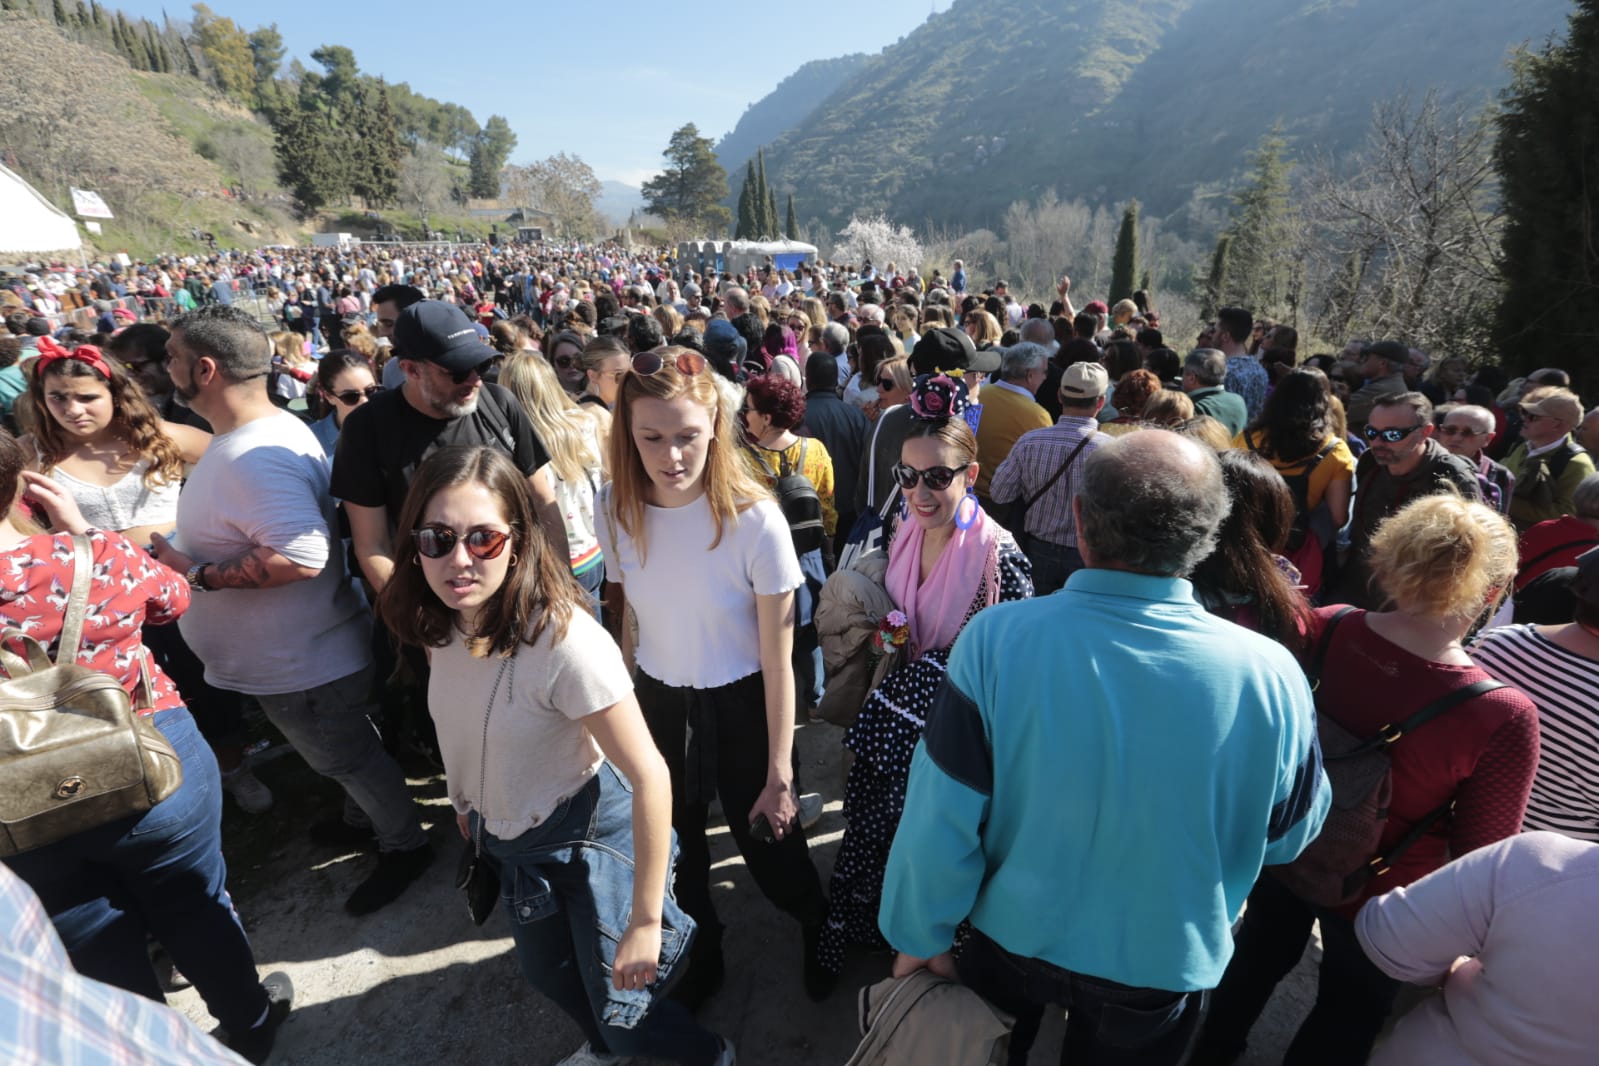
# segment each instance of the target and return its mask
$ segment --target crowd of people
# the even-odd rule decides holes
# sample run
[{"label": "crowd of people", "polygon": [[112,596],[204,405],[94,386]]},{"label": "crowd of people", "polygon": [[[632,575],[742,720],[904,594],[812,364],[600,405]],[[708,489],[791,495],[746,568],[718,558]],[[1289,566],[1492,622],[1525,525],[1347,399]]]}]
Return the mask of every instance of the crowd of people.
[{"label": "crowd of people", "polygon": [[[650,1059],[729,1066],[734,1046],[695,1017],[729,972],[710,874],[714,803],[759,893],[797,924],[794,955],[811,999],[833,996],[851,951],[893,952],[890,979],[948,991],[871,1017],[872,1062],[1027,1062],[1047,1008],[1067,1010],[1062,1063],[1229,1063],[1319,925],[1315,1004],[1286,1051],[1286,1063],[1592,1062],[1599,1025],[1578,999],[1594,977],[1599,848],[1599,426],[1559,369],[1519,376],[1377,339],[1308,355],[1295,328],[1227,306],[1180,353],[1147,292],[1075,306],[1069,277],[1044,302],[1024,304],[1000,281],[863,263],[699,270],[658,249],[540,245],[265,250],[30,272],[0,290],[9,337],[0,338],[0,664],[13,682],[38,666],[31,645],[115,678],[182,762],[182,785],[153,805],[5,854],[0,895],[35,947],[0,946],[0,968],[64,950],[76,973],[47,987],[76,1004],[163,998],[152,950],[195,986],[233,1054],[262,1063],[293,1006],[286,975],[262,976],[227,888],[221,803],[261,817],[275,798],[250,767],[251,705],[344,800],[305,829],[315,845],[378,853],[342,908],[357,918],[394,904],[436,859],[401,763],[423,757],[442,770],[460,834],[459,879],[478,921],[500,905],[526,978],[583,1032],[565,1066]],[[843,781],[802,781],[794,746],[799,725],[835,731]],[[154,1061],[191,1061],[195,1034],[154,1015],[137,1032]],[[817,863],[807,836],[830,793],[847,825],[830,871]],[[108,1039],[16,999],[57,1046]],[[1402,982],[1442,989],[1395,1020]],[[30,707],[0,679],[0,715]]]}]

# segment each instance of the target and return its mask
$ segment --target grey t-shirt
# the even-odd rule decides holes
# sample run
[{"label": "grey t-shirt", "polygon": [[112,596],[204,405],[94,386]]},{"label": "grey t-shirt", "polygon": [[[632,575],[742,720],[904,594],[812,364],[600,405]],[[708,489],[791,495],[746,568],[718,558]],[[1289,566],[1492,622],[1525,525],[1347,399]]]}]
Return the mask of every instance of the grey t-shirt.
[{"label": "grey t-shirt", "polygon": [[206,681],[219,688],[254,695],[273,695],[310,689],[356,673],[370,664],[370,619],[346,574],[343,552],[329,549],[335,528],[334,502],[329,493],[329,467],[321,445],[304,422],[286,412],[278,412],[214,437],[190,476],[179,499],[176,532],[179,549],[197,562],[226,562],[264,545],[304,567],[322,567],[316,577],[268,589],[225,589],[197,593],[179,623],[185,639],[206,667]]}]

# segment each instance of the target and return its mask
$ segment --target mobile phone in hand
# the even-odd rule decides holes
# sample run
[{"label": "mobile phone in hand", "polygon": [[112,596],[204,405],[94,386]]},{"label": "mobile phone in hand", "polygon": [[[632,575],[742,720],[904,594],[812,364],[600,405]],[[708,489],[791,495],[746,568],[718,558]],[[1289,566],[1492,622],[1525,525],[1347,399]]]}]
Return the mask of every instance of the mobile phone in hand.
[{"label": "mobile phone in hand", "polygon": [[777,838],[765,814],[760,814],[750,823],[750,833],[757,840],[767,844],[774,844],[778,842]]}]

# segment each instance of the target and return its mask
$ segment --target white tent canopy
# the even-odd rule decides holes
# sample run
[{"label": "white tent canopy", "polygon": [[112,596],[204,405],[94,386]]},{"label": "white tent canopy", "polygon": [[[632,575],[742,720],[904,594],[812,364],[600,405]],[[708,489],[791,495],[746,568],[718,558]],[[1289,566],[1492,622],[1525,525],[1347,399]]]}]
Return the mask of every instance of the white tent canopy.
[{"label": "white tent canopy", "polygon": [[49,202],[22,178],[4,166],[0,166],[0,255],[34,254],[79,249],[81,241],[77,226],[73,219]]}]

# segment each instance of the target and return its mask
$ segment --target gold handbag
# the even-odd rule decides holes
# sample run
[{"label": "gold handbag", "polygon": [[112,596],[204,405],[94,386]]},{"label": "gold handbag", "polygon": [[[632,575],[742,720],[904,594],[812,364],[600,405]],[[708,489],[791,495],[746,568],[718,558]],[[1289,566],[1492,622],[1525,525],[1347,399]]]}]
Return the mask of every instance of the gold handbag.
[{"label": "gold handbag", "polygon": [[[9,677],[0,681],[0,858],[50,844],[92,828],[147,811],[177,791],[183,781],[180,756],[149,718],[137,715],[126,690],[116,678],[77,663],[93,568],[92,548],[87,535],[73,535],[74,569],[72,585],[54,664],[37,640],[14,627],[0,631],[0,640],[21,642],[27,658],[0,647],[0,665]],[[153,704],[146,651],[140,649],[142,704]]]}]

